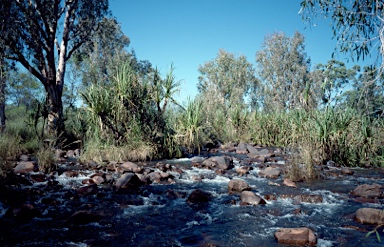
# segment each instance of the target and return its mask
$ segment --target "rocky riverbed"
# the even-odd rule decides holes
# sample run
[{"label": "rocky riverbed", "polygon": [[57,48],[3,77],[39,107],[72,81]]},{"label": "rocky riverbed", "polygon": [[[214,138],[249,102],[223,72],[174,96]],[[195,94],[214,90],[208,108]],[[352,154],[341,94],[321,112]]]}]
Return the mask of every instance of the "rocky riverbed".
[{"label": "rocky riverbed", "polygon": [[[260,147],[247,144],[240,144],[224,149],[217,149],[212,152],[181,159],[144,162],[109,162],[103,165],[95,163],[82,164],[78,162],[79,151],[57,151],[58,166],[57,171],[47,174],[38,171],[38,165],[27,155],[21,156],[13,172],[7,176],[6,183],[0,189],[0,246],[282,246],[295,244],[301,246],[380,246],[375,234],[366,237],[367,233],[384,222],[383,204],[384,200],[384,170],[376,168],[343,168],[332,162],[316,168],[321,179],[303,182],[294,182],[284,178],[285,168],[285,154],[282,149]],[[383,238],[383,228],[379,228],[379,235]]]}]

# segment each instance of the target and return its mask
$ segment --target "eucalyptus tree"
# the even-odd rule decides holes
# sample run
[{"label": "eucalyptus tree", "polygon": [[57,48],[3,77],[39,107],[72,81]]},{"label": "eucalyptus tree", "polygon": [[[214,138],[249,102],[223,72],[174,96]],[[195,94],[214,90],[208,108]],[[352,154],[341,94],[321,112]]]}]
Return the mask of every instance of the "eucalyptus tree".
[{"label": "eucalyptus tree", "polygon": [[109,15],[108,6],[108,0],[16,0],[12,1],[6,0],[0,0],[0,4],[5,9],[0,14],[0,20],[5,20],[5,27],[1,32],[6,52],[6,58],[19,62],[23,66],[41,82],[46,92],[47,105],[48,109],[48,124],[49,130],[59,133],[64,132],[64,123],[62,98],[66,68],[67,63],[76,50],[86,43],[90,41],[105,16]]},{"label": "eucalyptus tree", "polygon": [[43,89],[41,85],[34,76],[27,72],[23,72],[16,70],[9,72],[7,89],[6,91],[7,97],[9,102],[17,106],[18,107],[22,105],[26,106],[27,108],[30,107],[33,102],[42,98]]},{"label": "eucalyptus tree", "polygon": [[258,70],[258,74],[261,79],[264,108],[267,111],[282,111],[301,108],[313,107],[315,104],[314,89],[309,76],[309,72],[310,60],[305,53],[304,36],[297,31],[293,37],[288,37],[283,33],[276,33],[266,36],[262,45],[262,49],[256,53],[256,59]]},{"label": "eucalyptus tree", "polygon": [[321,90],[318,91],[320,95],[321,99],[323,105],[336,105],[340,99],[340,97],[347,86],[351,87],[355,80],[356,74],[360,67],[356,66],[349,70],[343,62],[331,59],[325,64],[317,64],[314,73],[318,75],[316,79],[319,85]]},{"label": "eucalyptus tree", "polygon": [[[382,115],[384,111],[384,93],[383,89],[384,85],[384,78],[382,75],[379,79],[377,76],[378,70],[373,66],[365,66],[362,70],[358,77],[353,84],[351,89],[347,90],[343,95],[343,105],[347,107],[351,107],[355,109],[359,112],[367,116],[373,117]],[[375,83],[371,82],[376,78]]]},{"label": "eucalyptus tree", "polygon": [[332,21],[333,36],[337,39],[337,46],[341,52],[351,55],[352,58],[365,59],[368,55],[377,53],[372,51],[377,48],[378,59],[380,64],[378,76],[383,73],[384,67],[383,61],[384,55],[384,2],[380,0],[304,0],[301,3],[301,8],[300,12],[304,20],[313,23],[315,18],[323,17],[328,18]]},{"label": "eucalyptus tree", "polygon": [[200,94],[214,94],[219,102],[221,102],[227,109],[238,104],[244,104],[245,95],[246,97],[252,88],[257,88],[258,82],[255,76],[255,71],[252,64],[248,62],[245,56],[241,55],[237,57],[234,54],[221,49],[218,53],[217,57],[214,59],[205,63],[204,65],[200,65],[198,69],[200,75],[198,79],[199,81],[197,86]]}]

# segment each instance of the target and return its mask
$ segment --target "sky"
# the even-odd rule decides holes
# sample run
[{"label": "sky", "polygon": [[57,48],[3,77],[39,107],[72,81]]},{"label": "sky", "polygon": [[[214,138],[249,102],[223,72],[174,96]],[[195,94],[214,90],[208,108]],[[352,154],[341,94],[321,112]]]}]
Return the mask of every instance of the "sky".
[{"label": "sky", "polygon": [[[193,98],[197,95],[198,67],[208,61],[215,59],[219,50],[223,49],[236,55],[245,55],[248,61],[255,64],[256,52],[260,50],[265,36],[277,32],[283,32],[291,38],[297,30],[305,36],[307,54],[311,61],[312,66],[321,63],[325,64],[330,60],[336,44],[336,40],[332,38],[332,32],[329,19],[316,20],[313,25],[304,22],[299,14],[301,0],[148,0],[110,0],[110,9],[120,24],[125,35],[130,38],[130,44],[128,50],[134,50],[139,60],[149,60],[153,66],[158,68],[163,76],[169,71],[171,63],[174,63],[176,79],[181,81],[180,93],[175,95],[175,99],[181,103],[185,101],[188,97]],[[347,62],[345,56],[339,55],[336,59]]]}]

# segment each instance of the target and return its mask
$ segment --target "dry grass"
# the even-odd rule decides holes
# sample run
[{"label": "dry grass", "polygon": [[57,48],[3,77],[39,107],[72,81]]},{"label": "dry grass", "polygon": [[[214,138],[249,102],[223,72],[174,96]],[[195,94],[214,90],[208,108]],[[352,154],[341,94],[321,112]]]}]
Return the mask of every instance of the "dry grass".
[{"label": "dry grass", "polygon": [[127,145],[121,146],[94,144],[89,143],[85,151],[82,155],[81,160],[85,162],[93,161],[101,163],[108,161],[115,161],[119,162],[124,161],[143,161],[152,159],[156,154],[156,150],[153,145],[145,144],[141,144],[135,147],[129,146]]}]

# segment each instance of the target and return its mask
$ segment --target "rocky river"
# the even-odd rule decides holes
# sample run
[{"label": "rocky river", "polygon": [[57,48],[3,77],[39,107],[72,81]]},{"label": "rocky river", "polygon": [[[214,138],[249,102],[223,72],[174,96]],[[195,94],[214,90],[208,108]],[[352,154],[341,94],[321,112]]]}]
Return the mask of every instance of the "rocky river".
[{"label": "rocky river", "polygon": [[[58,151],[58,163],[56,171],[46,174],[38,171],[38,165],[31,156],[23,155],[0,189],[0,246],[201,246],[206,247],[227,246],[384,246],[383,242],[379,242],[375,233],[367,237],[367,233],[384,222],[383,204],[384,200],[384,170],[380,168],[343,168],[332,162],[316,168],[321,178],[303,182],[294,182],[284,178],[285,166],[285,153],[283,149],[262,147],[243,144],[224,149],[220,148],[195,156],[179,159],[144,162],[109,162],[103,165],[91,162],[86,164],[78,162],[78,153],[71,151]],[[383,227],[377,229],[380,237],[384,240]]]}]

